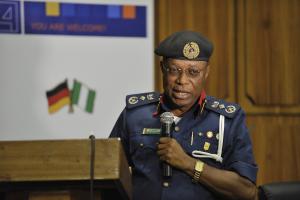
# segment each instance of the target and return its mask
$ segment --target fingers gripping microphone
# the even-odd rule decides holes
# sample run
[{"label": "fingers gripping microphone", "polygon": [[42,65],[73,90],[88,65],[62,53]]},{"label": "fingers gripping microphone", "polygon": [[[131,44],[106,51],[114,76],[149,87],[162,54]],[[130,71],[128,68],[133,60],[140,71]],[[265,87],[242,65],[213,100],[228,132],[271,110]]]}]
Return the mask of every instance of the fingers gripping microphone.
[{"label": "fingers gripping microphone", "polygon": [[[165,112],[160,115],[161,129],[161,137],[171,137],[172,125],[174,121],[174,117],[173,113],[169,112]],[[165,162],[163,164],[163,176],[167,178],[171,177],[172,175],[172,169],[170,165]]]}]

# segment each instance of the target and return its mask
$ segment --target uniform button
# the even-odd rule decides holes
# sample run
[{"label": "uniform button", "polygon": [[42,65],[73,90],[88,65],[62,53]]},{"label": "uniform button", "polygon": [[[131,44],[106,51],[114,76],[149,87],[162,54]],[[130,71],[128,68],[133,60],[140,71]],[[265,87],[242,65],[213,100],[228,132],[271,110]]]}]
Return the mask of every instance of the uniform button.
[{"label": "uniform button", "polygon": [[163,186],[165,187],[169,187],[169,183],[167,182],[163,182]]},{"label": "uniform button", "polygon": [[176,133],[177,132],[181,129],[177,126],[175,128]]},{"label": "uniform button", "polygon": [[142,143],[140,143],[140,147],[143,147],[145,145]]}]

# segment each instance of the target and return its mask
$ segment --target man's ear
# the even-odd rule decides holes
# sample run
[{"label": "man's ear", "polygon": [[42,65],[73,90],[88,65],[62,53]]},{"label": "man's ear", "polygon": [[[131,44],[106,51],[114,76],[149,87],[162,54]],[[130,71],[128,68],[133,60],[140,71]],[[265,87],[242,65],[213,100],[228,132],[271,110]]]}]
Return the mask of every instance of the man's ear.
[{"label": "man's ear", "polygon": [[210,71],[210,66],[208,62],[206,71],[205,76],[205,81],[207,79]]},{"label": "man's ear", "polygon": [[161,72],[164,73],[164,65],[162,60],[161,59],[160,64]]}]

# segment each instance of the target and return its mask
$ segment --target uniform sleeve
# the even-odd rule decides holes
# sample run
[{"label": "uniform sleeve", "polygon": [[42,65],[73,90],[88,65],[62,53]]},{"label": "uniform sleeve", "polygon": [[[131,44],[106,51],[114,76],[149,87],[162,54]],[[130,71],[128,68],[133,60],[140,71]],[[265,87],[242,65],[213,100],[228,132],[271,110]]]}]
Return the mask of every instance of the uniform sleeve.
[{"label": "uniform sleeve", "polygon": [[237,172],[241,176],[245,177],[254,183],[256,183],[257,173],[258,169],[254,159],[252,148],[252,144],[249,135],[245,120],[245,114],[243,110],[240,110],[232,123],[229,131],[231,139],[230,144],[229,150],[227,150],[224,156],[225,169]]},{"label": "uniform sleeve", "polygon": [[132,163],[129,155],[129,135],[126,126],[126,109],[124,109],[120,115],[111,132],[109,138],[116,138],[116,137],[120,138],[129,164],[131,167]]}]

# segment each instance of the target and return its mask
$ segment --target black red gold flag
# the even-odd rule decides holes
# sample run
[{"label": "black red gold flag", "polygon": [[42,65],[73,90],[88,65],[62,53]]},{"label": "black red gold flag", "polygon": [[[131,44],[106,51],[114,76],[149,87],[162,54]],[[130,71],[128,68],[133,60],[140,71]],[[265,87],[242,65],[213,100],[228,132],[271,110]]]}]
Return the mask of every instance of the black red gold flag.
[{"label": "black red gold flag", "polygon": [[70,105],[71,104],[71,100],[70,96],[71,96],[68,86],[67,80],[65,80],[65,81],[61,83],[54,88],[46,92],[47,100],[48,98],[48,109],[49,113],[53,113],[59,110],[66,105]]}]

